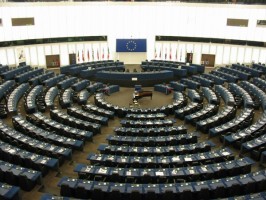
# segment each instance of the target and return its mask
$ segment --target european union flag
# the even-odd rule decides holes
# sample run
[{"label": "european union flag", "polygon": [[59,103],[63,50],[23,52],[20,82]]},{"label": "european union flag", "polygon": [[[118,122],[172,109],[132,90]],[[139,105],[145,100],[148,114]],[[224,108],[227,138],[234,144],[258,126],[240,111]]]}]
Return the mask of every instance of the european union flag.
[{"label": "european union flag", "polygon": [[116,52],[146,52],[146,39],[116,39]]}]

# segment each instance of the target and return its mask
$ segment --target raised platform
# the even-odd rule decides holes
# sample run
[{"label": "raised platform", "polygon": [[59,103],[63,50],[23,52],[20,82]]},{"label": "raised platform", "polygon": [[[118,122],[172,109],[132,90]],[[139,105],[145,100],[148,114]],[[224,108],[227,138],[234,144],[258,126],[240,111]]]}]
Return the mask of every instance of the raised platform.
[{"label": "raised platform", "polygon": [[127,87],[134,87],[134,85],[142,85],[146,87],[152,86],[155,84],[164,82],[168,82],[174,79],[174,76],[172,71],[164,70],[160,71],[146,72],[131,72],[133,73],[128,72],[108,71],[101,71],[96,74],[95,77],[96,80],[105,83],[113,84],[122,86]]}]

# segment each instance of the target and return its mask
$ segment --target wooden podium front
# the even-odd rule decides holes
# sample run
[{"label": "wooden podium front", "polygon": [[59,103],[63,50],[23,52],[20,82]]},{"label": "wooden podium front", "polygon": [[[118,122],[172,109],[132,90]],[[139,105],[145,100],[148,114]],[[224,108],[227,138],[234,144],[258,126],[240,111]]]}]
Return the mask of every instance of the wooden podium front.
[{"label": "wooden podium front", "polygon": [[201,64],[206,66],[207,67],[214,67],[215,63],[215,55],[213,54],[202,54],[201,59]]}]

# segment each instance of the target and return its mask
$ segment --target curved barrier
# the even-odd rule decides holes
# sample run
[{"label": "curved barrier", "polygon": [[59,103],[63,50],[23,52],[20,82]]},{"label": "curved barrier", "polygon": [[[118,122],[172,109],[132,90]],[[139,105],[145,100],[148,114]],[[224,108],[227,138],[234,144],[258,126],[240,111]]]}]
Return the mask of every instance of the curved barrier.
[{"label": "curved barrier", "polygon": [[137,84],[145,86],[152,86],[157,83],[160,82],[168,82],[173,79],[174,75],[172,71],[168,70],[162,70],[164,71],[146,72],[141,72],[129,73],[125,72],[109,71],[102,71],[97,73],[95,78],[99,81],[103,82],[107,82],[111,84],[117,84],[121,86],[126,86],[131,87]]}]

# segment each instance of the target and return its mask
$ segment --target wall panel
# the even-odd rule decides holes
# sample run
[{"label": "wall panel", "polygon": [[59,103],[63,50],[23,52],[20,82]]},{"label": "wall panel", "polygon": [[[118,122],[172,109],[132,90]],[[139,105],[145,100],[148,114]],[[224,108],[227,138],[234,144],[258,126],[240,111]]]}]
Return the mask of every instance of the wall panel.
[{"label": "wall panel", "polygon": [[266,49],[264,48],[265,49],[261,48],[260,51],[260,55],[258,61],[258,62],[265,63],[266,63]]},{"label": "wall panel", "polygon": [[222,64],[229,64],[230,63],[231,51],[230,53],[231,47],[229,46],[224,46],[223,55],[223,60]]},{"label": "wall panel", "polygon": [[[154,51],[156,46],[157,59],[164,60],[167,55],[166,60],[170,60],[170,44],[172,51],[172,61],[178,61],[185,62],[186,54],[188,52],[193,52],[193,63],[197,64],[201,64],[201,55],[207,53],[215,54],[215,66],[228,65],[238,62],[248,64],[252,62],[259,62],[266,63],[266,49],[264,48],[221,44],[181,42],[157,42],[150,46],[149,53],[139,54],[127,53],[123,54],[115,53],[115,45],[110,47],[110,42],[87,42],[85,43],[79,42],[77,43],[70,43],[30,45],[24,46],[24,50],[27,64],[34,66],[44,67],[46,66],[45,55],[60,54],[60,62],[61,66],[70,64],[68,55],[71,53],[79,53],[80,63],[83,63],[82,50],[84,54],[84,62],[93,61],[97,61],[97,51],[99,54],[99,60],[103,60],[102,56],[104,53],[104,59],[107,59],[108,47],[110,52],[110,59],[119,60],[123,61],[127,64],[139,64],[141,61],[154,59]],[[0,64],[18,65],[19,62],[17,57],[16,50],[17,48],[21,48],[21,46],[15,46],[17,47],[0,48]],[[89,50],[90,60],[88,60],[88,52]],[[95,59],[92,59],[93,55]]]},{"label": "wall panel", "polygon": [[252,61],[252,48],[251,47],[247,47],[246,45],[245,50],[244,61],[242,62],[247,63],[251,63]]},{"label": "wall panel", "polygon": [[215,60],[215,65],[222,65],[223,64],[223,60],[224,46],[222,45],[217,45],[217,48]]},{"label": "wall panel", "polygon": [[205,43],[203,44],[202,45],[202,54],[209,54],[210,52],[210,44],[206,43]]},{"label": "wall panel", "polygon": [[6,52],[6,49],[0,49],[0,64],[5,65],[7,65],[8,64]]},{"label": "wall panel", "polygon": [[209,53],[212,54],[216,54],[217,44],[210,44],[210,49]]},{"label": "wall panel", "polygon": [[245,48],[243,47],[238,47],[237,56],[236,61],[237,63],[241,63],[241,65],[244,61],[245,52]]},{"label": "wall panel", "polygon": [[238,50],[237,46],[231,46],[230,53],[230,62],[228,63],[236,63],[237,61],[237,56]]},{"label": "wall panel", "polygon": [[37,45],[37,49],[38,59],[38,66],[44,67],[46,64],[45,58],[44,47],[43,45]]},{"label": "wall panel", "polygon": [[260,49],[256,48],[253,48],[252,55],[252,62],[258,63],[259,61],[260,53]]},{"label": "wall panel", "polygon": [[193,59],[193,63],[196,63],[200,64],[201,62],[201,44],[199,43],[197,43],[195,44],[194,45]]},{"label": "wall panel", "polygon": [[[49,37],[85,36],[86,35],[112,35],[117,34],[117,37],[142,37],[149,38],[149,34],[158,35],[175,35],[197,37],[207,37],[250,40],[261,41],[266,41],[266,30],[255,26],[256,16],[260,16],[260,18],[265,18],[265,6],[258,6],[256,7],[247,5],[243,6],[239,5],[221,4],[192,4],[169,2],[163,2],[159,3],[153,2],[123,2],[79,2],[71,3],[60,2],[56,3],[28,3],[26,7],[19,4],[9,6],[9,2],[0,8],[1,17],[3,18],[4,28],[4,38],[0,38],[3,41]],[[26,27],[17,28],[11,26],[10,19],[13,17],[34,17],[35,25],[29,29]],[[239,18],[239,16],[245,19],[249,19],[249,26],[245,28],[243,27],[230,27],[226,26],[226,18]]]},{"label": "wall panel", "polygon": [[48,45],[44,45],[45,55],[52,55],[52,46],[47,44]]},{"label": "wall panel", "polygon": [[36,46],[33,46],[29,48],[30,50],[30,62],[32,66],[38,66],[38,58]]},{"label": "wall panel", "polygon": [[7,48],[6,53],[7,53],[7,57],[8,65],[16,65],[15,52],[13,48]]},{"label": "wall panel", "polygon": [[60,64],[61,66],[68,65],[69,63],[69,59],[68,48],[67,44],[60,44]]},{"label": "wall panel", "polygon": [[[26,46],[24,47],[25,59],[27,64],[31,65],[31,59],[30,50],[30,46]],[[18,61],[17,64],[18,66]]]}]

